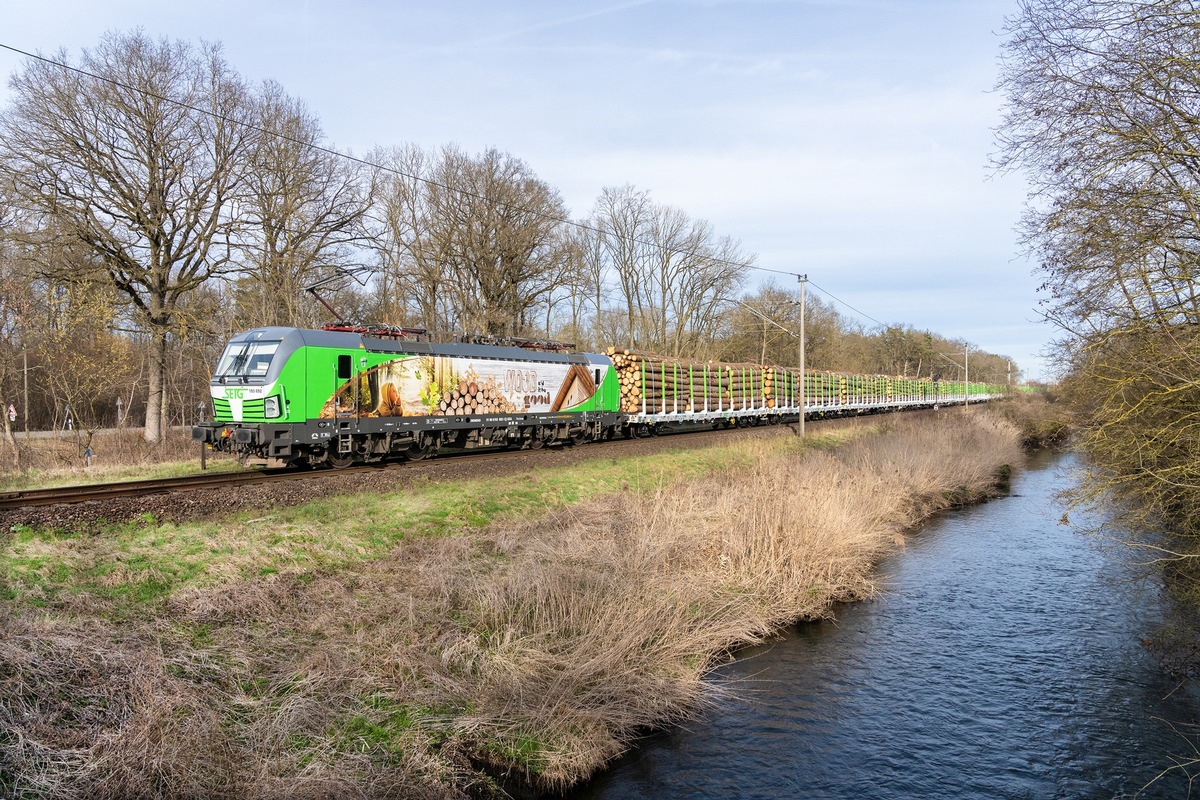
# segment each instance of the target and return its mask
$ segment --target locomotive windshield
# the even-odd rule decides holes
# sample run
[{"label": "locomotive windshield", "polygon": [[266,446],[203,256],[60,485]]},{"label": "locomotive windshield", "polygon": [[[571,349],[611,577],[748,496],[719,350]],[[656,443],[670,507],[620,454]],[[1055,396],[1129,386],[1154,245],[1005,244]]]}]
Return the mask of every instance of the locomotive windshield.
[{"label": "locomotive windshield", "polygon": [[254,341],[252,342],[234,342],[228,345],[219,361],[213,378],[222,382],[230,378],[261,378],[265,376],[270,366],[273,357],[281,341]]}]

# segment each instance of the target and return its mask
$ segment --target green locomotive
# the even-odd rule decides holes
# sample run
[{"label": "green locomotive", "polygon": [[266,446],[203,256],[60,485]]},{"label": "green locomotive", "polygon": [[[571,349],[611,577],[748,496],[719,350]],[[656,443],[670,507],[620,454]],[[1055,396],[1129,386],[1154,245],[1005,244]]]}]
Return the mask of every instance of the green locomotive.
[{"label": "green locomotive", "polygon": [[571,353],[519,339],[508,345],[463,343],[443,344],[411,340],[412,332],[380,326],[315,330],[276,327],[255,329],[234,337],[222,354],[211,382],[213,420],[194,427],[193,437],[218,449],[274,463],[312,466],[324,464],[340,467],[392,457],[423,458],[443,446],[539,446],[555,442],[579,442],[612,436],[621,423],[611,362],[603,356]]}]

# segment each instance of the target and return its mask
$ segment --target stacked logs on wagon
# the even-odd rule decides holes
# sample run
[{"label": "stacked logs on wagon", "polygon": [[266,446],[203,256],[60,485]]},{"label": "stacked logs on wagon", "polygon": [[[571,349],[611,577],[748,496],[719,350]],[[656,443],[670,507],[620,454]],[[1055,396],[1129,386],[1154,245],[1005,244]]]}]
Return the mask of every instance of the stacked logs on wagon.
[{"label": "stacked logs on wagon", "polygon": [[782,406],[796,406],[799,402],[799,370],[767,365],[763,370],[763,391],[768,409]]},{"label": "stacked logs on wagon", "polygon": [[721,364],[690,361],[630,350],[610,348],[607,353],[613,362],[620,384],[620,407],[623,412],[636,413],[644,409],[649,412],[684,412],[772,408],[791,405],[796,392],[798,371],[779,367],[766,367],[750,364]]}]

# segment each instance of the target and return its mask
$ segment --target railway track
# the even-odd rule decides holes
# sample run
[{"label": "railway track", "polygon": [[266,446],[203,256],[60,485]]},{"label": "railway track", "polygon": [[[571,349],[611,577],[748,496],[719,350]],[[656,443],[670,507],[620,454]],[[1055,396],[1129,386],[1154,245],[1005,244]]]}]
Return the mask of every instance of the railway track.
[{"label": "railway track", "polygon": [[[284,469],[202,474],[182,477],[71,486],[43,489],[0,492],[0,511],[137,497],[202,490],[210,490],[265,483],[304,480],[319,480],[325,477],[352,475],[357,472],[376,473],[382,470],[402,468],[409,469],[427,464],[435,465],[507,457],[512,451],[498,449],[477,451],[445,452],[430,461],[408,462],[387,462],[335,470],[288,470]],[[598,453],[612,448],[620,450],[626,446],[623,440],[586,444],[588,451]],[[704,436],[719,438],[723,435],[735,435],[746,428],[733,428],[728,430],[688,432],[688,436]]]},{"label": "railway track", "polygon": [[254,472],[216,473],[171,478],[69,486],[46,489],[26,490],[0,493],[0,510],[27,507],[77,503],[123,497],[130,497],[233,486],[279,480],[289,480],[313,475],[309,473],[280,470]]},{"label": "railway track", "polygon": [[[310,470],[280,469],[222,473],[209,473],[191,476],[110,483],[79,485],[42,489],[0,492],[0,511],[23,508],[81,503],[119,498],[234,487],[245,485],[312,479],[318,480],[326,476],[343,476],[361,472],[371,473],[429,463],[445,463],[450,460],[465,461],[503,457],[511,451],[489,450],[480,452],[445,453],[428,462],[406,462],[394,461],[330,470],[326,469]],[[592,443],[590,447],[599,447],[612,443]]]}]

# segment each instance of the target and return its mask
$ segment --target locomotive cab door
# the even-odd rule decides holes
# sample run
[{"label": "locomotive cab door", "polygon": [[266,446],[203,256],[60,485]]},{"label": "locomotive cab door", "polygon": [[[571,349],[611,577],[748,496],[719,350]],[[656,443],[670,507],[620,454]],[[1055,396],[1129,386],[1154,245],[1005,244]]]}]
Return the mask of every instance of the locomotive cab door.
[{"label": "locomotive cab door", "polygon": [[[353,407],[354,403],[353,390],[353,379],[354,375],[352,355],[347,354],[338,354],[336,362],[336,376],[335,391],[340,395],[342,386],[350,386],[350,391],[346,393],[348,403]],[[335,403],[335,418],[343,416],[347,410],[341,407],[340,397]]]},{"label": "locomotive cab door", "polygon": [[[370,401],[369,392],[365,392],[362,386],[362,373],[365,368],[365,358],[361,359],[363,364],[355,365],[354,355],[343,353],[337,355],[334,366],[334,418],[344,420],[359,417],[364,404]],[[346,422],[337,425],[339,429],[346,428]]]}]

